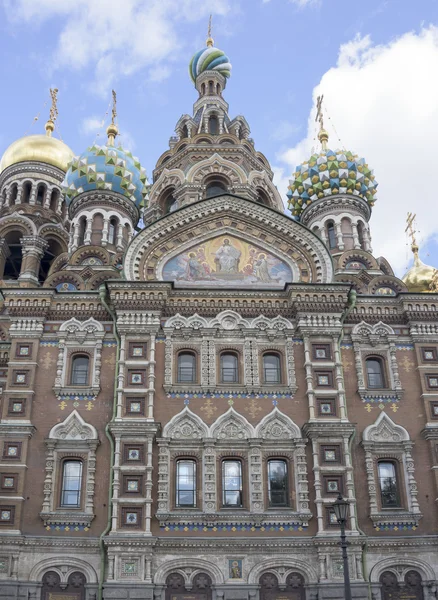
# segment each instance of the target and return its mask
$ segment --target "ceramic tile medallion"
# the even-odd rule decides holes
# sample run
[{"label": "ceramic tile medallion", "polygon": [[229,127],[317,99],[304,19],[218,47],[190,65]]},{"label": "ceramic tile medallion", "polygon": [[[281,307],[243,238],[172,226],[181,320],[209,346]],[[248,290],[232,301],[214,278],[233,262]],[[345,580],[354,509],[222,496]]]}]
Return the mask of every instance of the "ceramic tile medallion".
[{"label": "ceramic tile medallion", "polygon": [[285,283],[292,281],[292,271],[288,265],[270,253],[252,244],[232,236],[219,236],[194,246],[172,258],[164,266],[162,272],[162,280],[173,281],[177,284],[210,287],[211,285],[227,287],[243,286],[272,287],[283,287]]}]

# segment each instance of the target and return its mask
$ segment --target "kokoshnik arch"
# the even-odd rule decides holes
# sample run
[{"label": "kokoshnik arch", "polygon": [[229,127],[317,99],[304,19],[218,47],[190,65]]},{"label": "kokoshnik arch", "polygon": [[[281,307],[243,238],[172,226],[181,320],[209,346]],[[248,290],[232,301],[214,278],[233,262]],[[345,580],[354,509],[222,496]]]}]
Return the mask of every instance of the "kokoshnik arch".
[{"label": "kokoshnik arch", "polygon": [[139,159],[117,144],[116,94],[107,141],[75,156],[68,146],[54,137],[57,109],[55,89],[45,135],[28,136],[11,143],[0,162],[0,274],[2,286],[0,325],[0,385],[2,389],[0,420],[0,597],[45,600],[145,599],[180,600],[334,600],[343,598],[343,572],[333,503],[340,492],[349,502],[347,530],[353,597],[358,599],[437,598],[438,515],[435,501],[438,491],[438,277],[436,269],[421,263],[412,217],[409,221],[415,265],[400,281],[385,258],[373,256],[370,221],[378,187],[369,164],[353,152],[332,148],[320,118],[319,149],[293,172],[287,199],[291,216],[286,213],[267,158],[256,149],[245,117],[231,117],[224,95],[232,64],[208,35],[207,45],[193,56],[188,71],[198,94],[191,113],[179,118],[168,148],[159,158],[149,182]]}]

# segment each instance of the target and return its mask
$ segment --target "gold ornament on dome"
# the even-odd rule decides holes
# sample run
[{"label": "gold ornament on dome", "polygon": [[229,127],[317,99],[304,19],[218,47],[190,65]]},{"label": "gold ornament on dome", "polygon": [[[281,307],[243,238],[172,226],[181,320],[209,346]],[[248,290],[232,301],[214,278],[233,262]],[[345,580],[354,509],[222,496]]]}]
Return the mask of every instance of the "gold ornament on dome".
[{"label": "gold ornament on dome", "polygon": [[407,216],[407,223],[406,232],[412,239],[411,248],[414,255],[414,264],[407,272],[402,279],[410,292],[418,293],[429,292],[438,292],[438,282],[437,269],[431,266],[424,264],[419,257],[419,248],[416,239],[415,219],[416,215],[409,212]]}]

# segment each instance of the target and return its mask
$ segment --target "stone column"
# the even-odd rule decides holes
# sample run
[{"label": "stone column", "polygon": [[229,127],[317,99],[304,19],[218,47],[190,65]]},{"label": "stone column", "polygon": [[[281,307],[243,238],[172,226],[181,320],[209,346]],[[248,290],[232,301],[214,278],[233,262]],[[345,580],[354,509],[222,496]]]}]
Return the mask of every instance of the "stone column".
[{"label": "stone column", "polygon": [[339,249],[340,250],[344,250],[344,246],[342,230],[340,222],[335,222],[336,235],[337,241],[337,245]]},{"label": "stone column", "polygon": [[360,249],[360,244],[357,227],[357,224],[352,222],[351,224],[352,228],[353,240],[353,245],[354,249]]},{"label": "stone column", "polygon": [[104,218],[103,225],[102,235],[101,244],[102,246],[106,246],[108,243],[109,223],[109,218]]},{"label": "stone column", "polygon": [[117,251],[123,251],[124,247],[123,238],[123,226],[121,222],[119,222],[117,227],[116,246]]},{"label": "stone column", "polygon": [[90,245],[91,243],[92,225],[93,221],[93,217],[91,216],[87,216],[86,221],[86,228],[84,238],[84,245]]},{"label": "stone column", "polygon": [[23,260],[22,261],[19,282],[28,284],[34,286],[38,285],[38,279],[40,263],[48,244],[45,240],[37,236],[24,236],[21,240]]},{"label": "stone column", "polygon": [[71,252],[72,253],[78,248],[80,224],[79,221],[75,221],[77,222],[72,223],[72,229],[73,235],[72,239]]},{"label": "stone column", "polygon": [[148,392],[148,396],[147,419],[153,421],[154,417],[154,407],[155,385],[155,367],[156,363],[155,359],[156,337],[155,333],[151,333],[150,340],[149,370]]},{"label": "stone column", "polygon": [[47,185],[43,204],[44,208],[48,209],[50,208],[51,196],[53,189],[53,187]]}]

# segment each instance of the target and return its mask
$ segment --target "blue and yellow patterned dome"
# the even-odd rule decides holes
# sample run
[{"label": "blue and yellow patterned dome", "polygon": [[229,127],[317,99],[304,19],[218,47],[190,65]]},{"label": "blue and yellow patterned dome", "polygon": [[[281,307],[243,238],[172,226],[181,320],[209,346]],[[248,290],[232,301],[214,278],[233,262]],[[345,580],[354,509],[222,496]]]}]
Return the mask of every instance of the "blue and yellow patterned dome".
[{"label": "blue and yellow patterned dome", "polygon": [[116,192],[130,199],[139,207],[144,205],[147,194],[147,179],[146,172],[140,164],[139,160],[120,146],[116,147],[109,143],[105,145],[94,145],[81,155],[73,158],[70,164],[64,180],[63,186],[67,201],[71,201],[74,197],[83,192],[97,190]]},{"label": "blue and yellow patterned dome", "polygon": [[305,208],[314,201],[331,195],[348,194],[360,196],[371,208],[374,204],[377,185],[372,171],[363,159],[349,151],[324,149],[318,154],[314,154],[306,161],[297,167],[290,182],[287,194],[289,200],[288,205],[294,219],[298,219]]},{"label": "blue and yellow patterned dome", "polygon": [[203,72],[209,70],[217,71],[222,74],[225,78],[230,78],[232,67],[228,58],[223,51],[213,47],[211,37],[207,42],[207,47],[200,50],[192,57],[189,66],[189,73],[192,80],[195,83],[198,76]]}]

